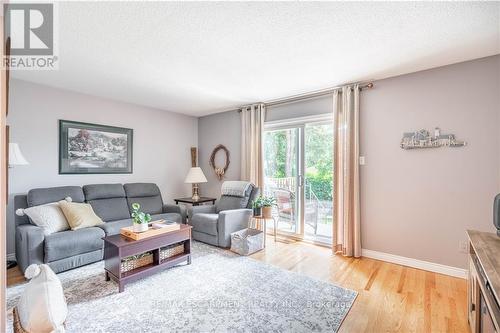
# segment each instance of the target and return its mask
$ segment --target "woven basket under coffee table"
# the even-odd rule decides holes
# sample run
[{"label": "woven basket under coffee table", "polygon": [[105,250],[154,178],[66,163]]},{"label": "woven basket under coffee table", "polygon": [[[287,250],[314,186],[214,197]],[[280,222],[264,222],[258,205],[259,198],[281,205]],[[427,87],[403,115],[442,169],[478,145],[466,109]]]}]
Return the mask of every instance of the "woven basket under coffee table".
[{"label": "woven basket under coffee table", "polygon": [[181,224],[178,230],[174,230],[158,235],[138,240],[131,239],[122,235],[117,235],[104,237],[104,255],[106,279],[108,281],[111,279],[117,282],[119,287],[119,292],[123,292],[125,284],[135,281],[153,274],[164,269],[174,266],[185,261],[191,265],[191,232],[192,226]]}]

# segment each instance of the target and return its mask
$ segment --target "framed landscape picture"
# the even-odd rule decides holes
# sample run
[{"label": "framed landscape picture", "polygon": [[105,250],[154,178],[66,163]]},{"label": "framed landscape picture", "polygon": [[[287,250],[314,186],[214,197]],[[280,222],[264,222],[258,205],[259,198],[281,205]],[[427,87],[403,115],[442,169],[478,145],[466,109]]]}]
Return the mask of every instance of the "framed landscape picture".
[{"label": "framed landscape picture", "polygon": [[132,173],[133,157],[133,129],[78,122],[63,120],[59,120],[59,174],[96,174],[119,173]]}]

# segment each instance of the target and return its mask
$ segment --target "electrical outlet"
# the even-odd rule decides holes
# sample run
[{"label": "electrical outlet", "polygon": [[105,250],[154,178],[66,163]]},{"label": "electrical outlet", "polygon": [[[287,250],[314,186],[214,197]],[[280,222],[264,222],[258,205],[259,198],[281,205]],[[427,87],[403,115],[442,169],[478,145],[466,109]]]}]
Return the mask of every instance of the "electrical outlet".
[{"label": "electrical outlet", "polygon": [[468,242],[466,241],[459,241],[459,252],[464,253],[468,253]]},{"label": "electrical outlet", "polygon": [[359,165],[365,165],[365,156],[360,156],[359,159]]}]

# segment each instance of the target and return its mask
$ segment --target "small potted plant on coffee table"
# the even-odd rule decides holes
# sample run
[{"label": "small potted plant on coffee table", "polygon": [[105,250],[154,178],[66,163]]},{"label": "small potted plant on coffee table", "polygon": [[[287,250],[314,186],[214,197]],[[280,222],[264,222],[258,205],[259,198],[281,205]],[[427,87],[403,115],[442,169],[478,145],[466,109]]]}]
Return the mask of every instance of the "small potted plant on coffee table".
[{"label": "small potted plant on coffee table", "polygon": [[136,232],[143,232],[148,230],[148,224],[151,220],[151,216],[150,215],[140,211],[140,204],[136,203],[132,203],[132,213],[131,215],[133,219],[133,231]]}]

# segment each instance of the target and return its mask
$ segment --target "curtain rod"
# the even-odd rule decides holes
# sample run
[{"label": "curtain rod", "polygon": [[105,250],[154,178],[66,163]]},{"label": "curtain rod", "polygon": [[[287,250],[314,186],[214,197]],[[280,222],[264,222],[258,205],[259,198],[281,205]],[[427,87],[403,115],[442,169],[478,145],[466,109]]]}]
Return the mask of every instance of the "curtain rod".
[{"label": "curtain rod", "polygon": [[[271,100],[263,103],[266,107],[289,103],[301,100],[313,98],[331,94],[336,90],[341,88],[346,85],[338,86],[323,90],[313,92],[294,95],[279,99]],[[374,85],[373,82],[367,82],[369,83],[360,84],[359,89],[362,90],[368,88],[373,88]],[[227,111],[232,111],[237,110],[241,113],[241,108],[237,109],[229,110]]]}]

